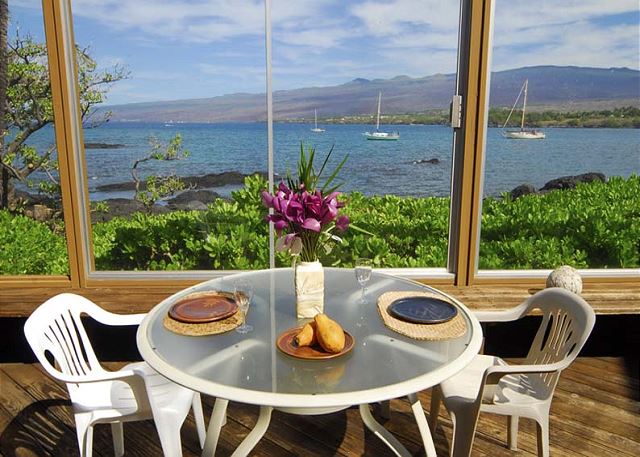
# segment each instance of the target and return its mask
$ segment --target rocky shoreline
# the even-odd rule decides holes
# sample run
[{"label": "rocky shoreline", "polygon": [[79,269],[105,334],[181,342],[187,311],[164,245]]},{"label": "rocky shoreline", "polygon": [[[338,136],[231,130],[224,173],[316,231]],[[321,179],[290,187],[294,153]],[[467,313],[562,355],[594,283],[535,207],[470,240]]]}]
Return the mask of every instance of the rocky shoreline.
[{"label": "rocky shoreline", "polygon": [[585,174],[564,176],[548,181],[544,186],[537,190],[532,184],[526,183],[516,187],[510,193],[511,198],[514,200],[525,195],[534,194],[543,194],[555,190],[574,189],[578,183],[588,183],[597,181],[606,182],[607,178],[603,173],[595,172],[583,173]]},{"label": "rocky shoreline", "polygon": [[[245,177],[257,174],[267,178],[266,172],[256,172],[249,175],[234,171],[229,172],[213,173],[200,176],[183,177],[188,189],[169,199],[160,204],[153,205],[149,211],[153,214],[161,214],[173,211],[185,210],[190,211],[197,210],[202,211],[207,209],[207,205],[222,197],[216,192],[210,189],[227,185],[242,185]],[[603,173],[594,172],[577,175],[563,176],[546,182],[541,188],[537,189],[532,184],[526,183],[518,186],[509,192],[510,197],[514,200],[523,196],[533,194],[542,194],[555,190],[562,190],[575,188],[578,183],[587,183],[597,181],[606,182],[607,178]],[[91,216],[92,222],[105,222],[117,217],[127,217],[134,213],[145,211],[144,205],[135,199],[119,198],[102,200],[108,207],[108,211],[92,211]],[[14,199],[19,200],[25,209],[25,214],[38,220],[48,220],[55,213],[56,202],[48,197],[30,194],[22,191],[16,191]],[[132,181],[98,186],[96,190],[106,192],[135,190],[135,185]],[[435,159],[417,161],[421,164],[438,164]]]},{"label": "rocky shoreline", "polygon": [[[239,185],[243,184],[244,180],[247,176],[252,176],[257,174],[267,179],[267,173],[262,171],[257,171],[253,173],[245,174],[235,171],[228,171],[219,173],[211,173],[199,176],[180,177],[187,187],[193,189],[205,189],[219,187],[227,185]],[[108,184],[97,186],[96,190],[102,192],[127,191],[131,191],[135,190],[135,183],[131,181]],[[140,186],[144,190],[146,187],[143,181]]]}]

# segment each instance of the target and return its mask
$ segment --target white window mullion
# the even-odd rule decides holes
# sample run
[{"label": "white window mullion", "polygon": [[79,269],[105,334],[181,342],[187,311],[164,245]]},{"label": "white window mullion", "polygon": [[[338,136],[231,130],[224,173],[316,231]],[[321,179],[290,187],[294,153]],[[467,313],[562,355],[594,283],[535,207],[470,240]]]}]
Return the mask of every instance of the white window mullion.
[{"label": "white window mullion", "polygon": [[[265,37],[266,71],[266,95],[267,113],[268,157],[268,189],[270,193],[273,189],[274,183],[274,149],[273,126],[273,104],[272,81],[272,45],[271,0],[265,0]],[[269,222],[269,264],[270,268],[275,268],[275,256],[274,233],[273,223]],[[270,215],[273,211],[270,207],[269,211]]]}]

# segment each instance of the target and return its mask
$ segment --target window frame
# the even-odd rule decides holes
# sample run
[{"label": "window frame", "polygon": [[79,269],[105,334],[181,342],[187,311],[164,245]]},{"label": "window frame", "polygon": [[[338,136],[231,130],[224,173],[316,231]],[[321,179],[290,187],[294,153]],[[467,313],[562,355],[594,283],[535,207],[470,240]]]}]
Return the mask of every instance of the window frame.
[{"label": "window frame", "polygon": [[[424,282],[464,287],[475,285],[518,284],[539,286],[551,270],[478,270],[484,158],[488,108],[494,0],[460,0],[457,85],[456,94],[463,96],[462,127],[454,129],[454,148],[449,229],[448,264],[446,268],[386,269],[382,271]],[[78,97],[71,0],[42,0],[56,125],[56,140],[59,156],[62,197],[70,272],[69,277],[27,276],[0,276],[1,287],[44,287],[77,288],[146,286],[151,287],[182,287],[215,277],[231,274],[236,270],[186,271],[96,271],[94,267],[88,191],[84,144]],[[271,85],[271,0],[265,0],[265,49],[267,81],[268,170],[269,184],[273,185],[273,95]],[[640,277],[640,269],[593,269],[579,270],[586,282],[615,283],[636,282]],[[270,229],[270,266],[274,265],[273,251],[274,235]]]},{"label": "window frame", "polygon": [[[481,148],[478,152],[478,189],[474,189],[474,201],[477,206],[477,213],[474,217],[475,226],[471,228],[474,256],[469,266],[471,273],[468,285],[476,285],[510,284],[527,283],[534,284],[545,283],[547,277],[554,269],[545,269],[483,270],[478,268],[481,236],[482,198],[486,146],[487,120],[488,120],[491,76],[493,41],[494,36],[493,29],[495,22],[495,0],[486,0],[485,27],[486,34],[482,34],[486,44],[481,48],[481,58],[484,70],[481,83],[483,90],[478,102],[483,112],[483,119],[477,126],[477,134],[482,136],[482,142],[477,146]],[[640,280],[640,268],[591,268],[578,270],[585,282],[606,282],[621,283]]]}]

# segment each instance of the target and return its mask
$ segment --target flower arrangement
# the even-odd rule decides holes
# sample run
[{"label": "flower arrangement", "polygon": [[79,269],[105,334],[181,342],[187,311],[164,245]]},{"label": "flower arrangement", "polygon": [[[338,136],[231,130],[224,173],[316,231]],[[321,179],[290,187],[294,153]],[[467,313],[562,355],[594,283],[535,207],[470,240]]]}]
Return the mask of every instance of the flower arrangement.
[{"label": "flower arrangement", "polygon": [[294,256],[300,256],[300,260],[304,262],[317,261],[320,248],[324,249],[327,253],[331,251],[333,242],[341,242],[341,238],[336,235],[335,231],[344,232],[349,226],[350,222],[348,216],[339,214],[339,210],[344,207],[344,203],[338,200],[340,183],[332,186],[338,173],[346,161],[346,156],[320,187],[320,180],[333,150],[329,151],[319,171],[314,169],[315,149],[310,146],[307,153],[302,143],[300,149],[300,157],[297,168],[297,176],[296,180],[287,171],[286,183],[281,181],[276,191],[272,194],[265,190],[262,194],[263,205],[274,210],[267,216],[267,220],[274,223],[274,227],[278,236],[276,250],[287,250]]}]

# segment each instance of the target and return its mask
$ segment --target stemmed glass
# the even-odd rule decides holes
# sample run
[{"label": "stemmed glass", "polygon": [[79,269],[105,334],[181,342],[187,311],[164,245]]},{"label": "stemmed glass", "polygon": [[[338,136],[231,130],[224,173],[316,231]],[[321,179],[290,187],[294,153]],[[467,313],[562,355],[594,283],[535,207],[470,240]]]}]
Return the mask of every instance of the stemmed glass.
[{"label": "stemmed glass", "polygon": [[253,289],[250,283],[244,280],[239,280],[234,282],[234,297],[239,309],[242,313],[242,325],[235,329],[237,333],[245,334],[253,331],[253,326],[246,324],[246,317],[253,294]]},{"label": "stemmed glass", "polygon": [[365,299],[366,285],[370,279],[372,274],[372,263],[371,259],[364,258],[360,258],[356,260],[355,267],[355,275],[358,282],[362,288],[360,303],[365,303]]}]

